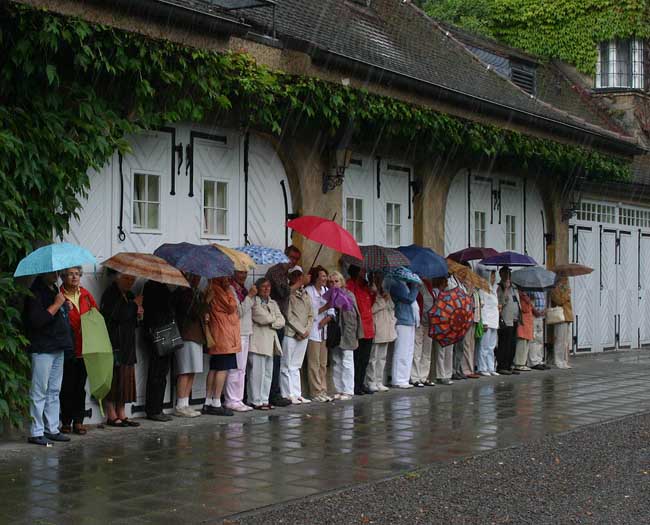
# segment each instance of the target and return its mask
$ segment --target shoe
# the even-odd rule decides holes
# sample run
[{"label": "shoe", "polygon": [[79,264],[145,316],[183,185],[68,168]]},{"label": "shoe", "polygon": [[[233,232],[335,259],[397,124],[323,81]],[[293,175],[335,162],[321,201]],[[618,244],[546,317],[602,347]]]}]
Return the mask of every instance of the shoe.
[{"label": "shoe", "polygon": [[121,427],[126,428],[124,427],[130,426],[127,423],[122,420],[118,418],[114,419],[107,419],[106,424],[107,426],[116,427]]},{"label": "shoe", "polygon": [[372,393],[375,393],[380,391],[379,387],[374,385],[372,386],[366,387],[367,390]]},{"label": "shoe", "polygon": [[270,404],[277,407],[284,407],[288,406],[292,404],[291,400],[283,397],[275,397],[270,400]]},{"label": "shoe", "polygon": [[62,424],[60,428],[60,432],[66,434],[68,434],[72,432],[72,425],[70,424]]},{"label": "shoe", "polygon": [[449,386],[453,384],[453,381],[450,379],[441,379],[440,381],[439,379],[441,385]]},{"label": "shoe", "polygon": [[338,400],[343,401],[347,401],[352,399],[352,396],[347,394],[340,394]]},{"label": "shoe", "polygon": [[525,371],[531,371],[532,369],[526,366],[515,366],[514,369],[515,370],[520,372]]},{"label": "shoe", "polygon": [[29,437],[27,441],[29,442],[27,443],[43,446],[51,446],[52,442],[47,439],[43,436],[38,436],[34,437]]},{"label": "shoe", "polygon": [[453,374],[451,379],[456,381],[463,380],[467,379],[467,377],[463,374]]},{"label": "shoe", "polygon": [[300,399],[301,398],[295,398],[291,397],[293,398],[289,398],[291,404],[296,405],[298,405],[302,403]]},{"label": "shoe", "polygon": [[377,386],[377,387],[380,392],[385,392],[391,390],[388,387],[382,384],[380,385]]},{"label": "shoe", "polygon": [[490,375],[493,376],[498,376],[502,375],[498,372],[494,371],[495,372],[490,372]]},{"label": "shoe", "polygon": [[516,369],[512,369],[511,372],[512,375],[520,375],[521,372],[520,371]]},{"label": "shoe", "polygon": [[355,388],[354,391],[354,395],[361,396],[365,395],[365,391],[359,388]]},{"label": "shoe", "polygon": [[312,397],[312,401],[322,403],[324,403],[328,401],[328,397],[323,394],[320,394]]},{"label": "shoe", "polygon": [[174,410],[173,415],[177,417],[184,417],[191,418],[195,417],[200,416],[200,413],[188,407],[184,407],[178,408],[177,406]]},{"label": "shoe", "polygon": [[482,376],[490,376],[493,374],[490,372],[484,372],[483,371],[479,372],[479,375]]},{"label": "shoe", "polygon": [[509,370],[501,369],[497,371],[499,375],[512,375],[512,372]]},{"label": "shoe", "polygon": [[540,365],[544,367],[544,370],[550,370],[552,367],[546,364],[542,364],[544,365]]},{"label": "shoe", "polygon": [[403,384],[401,385],[393,385],[392,384],[393,388],[404,389],[408,389],[413,388],[413,385],[409,384]]},{"label": "shoe", "polygon": [[204,406],[202,413],[207,415],[224,416],[232,416],[234,415],[233,411],[225,407]]},{"label": "shoe", "polygon": [[481,376],[480,375],[475,373],[473,373],[466,375],[466,378],[473,379],[477,379]]},{"label": "shoe", "polygon": [[302,404],[307,404],[312,402],[313,401],[309,399],[302,396],[301,396],[297,398]]},{"label": "shoe", "polygon": [[420,382],[421,381],[417,381],[413,383],[412,384],[413,387],[422,388],[425,386],[424,383]]},{"label": "shoe", "polygon": [[375,393],[376,392],[364,386],[360,389],[365,393],[363,394],[371,395]]},{"label": "shoe", "polygon": [[174,419],[170,416],[163,413],[159,413],[161,414],[147,415],[147,419],[158,422],[168,422]]},{"label": "shoe", "polygon": [[240,403],[230,404],[232,405],[226,405],[226,408],[236,412],[246,412],[251,410],[253,409],[242,402],[238,402]]},{"label": "shoe", "polygon": [[[140,425],[140,423],[125,417],[122,421],[123,425],[121,426],[130,427],[139,427]],[[197,412],[197,413],[201,414],[198,412]]]},{"label": "shoe", "polygon": [[542,371],[547,369],[549,368],[542,364],[539,364],[532,367],[533,370],[538,370]]},{"label": "shoe", "polygon": [[70,437],[67,436],[61,433],[51,434],[46,432],[45,434],[44,432],[44,437],[48,440],[54,442],[67,442],[71,441]]},{"label": "shoe", "polygon": [[[79,423],[75,423],[73,426],[73,431],[74,433],[79,435],[83,435],[87,434],[87,429],[83,424]],[[65,433],[62,429],[61,432]]]},{"label": "shoe", "polygon": [[428,381],[424,381],[423,385],[427,387],[431,387],[435,386],[435,382],[434,382],[427,380]]}]

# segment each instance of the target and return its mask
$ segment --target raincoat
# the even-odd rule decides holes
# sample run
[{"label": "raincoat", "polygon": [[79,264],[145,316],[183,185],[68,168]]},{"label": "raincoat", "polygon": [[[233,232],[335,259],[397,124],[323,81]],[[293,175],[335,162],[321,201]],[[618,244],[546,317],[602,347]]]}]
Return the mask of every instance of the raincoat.
[{"label": "raincoat", "polygon": [[520,303],[520,320],[517,329],[517,335],[518,339],[533,340],[533,327],[534,321],[533,306],[530,297],[525,293],[521,292],[519,293]]},{"label": "raincoat", "polygon": [[[493,284],[489,293],[480,288],[479,293],[481,305],[481,319],[484,325],[491,329],[499,329],[499,316],[497,290],[497,285]],[[487,267],[478,264],[476,272],[490,283],[490,275],[493,270]]]},{"label": "raincoat", "polygon": [[[75,357],[82,358],[82,340],[81,319],[81,315],[89,311],[93,308],[99,309],[92,295],[84,287],[79,287],[79,307],[73,304],[68,313],[68,317],[73,334],[74,348]],[[60,290],[65,296],[65,288],[61,284]]]},{"label": "raincoat", "polygon": [[238,311],[238,302],[230,289],[225,289],[216,283],[212,281],[208,292],[209,306],[209,318],[208,327],[215,343],[214,346],[208,348],[208,353],[212,355],[237,353],[241,351],[240,322]]}]

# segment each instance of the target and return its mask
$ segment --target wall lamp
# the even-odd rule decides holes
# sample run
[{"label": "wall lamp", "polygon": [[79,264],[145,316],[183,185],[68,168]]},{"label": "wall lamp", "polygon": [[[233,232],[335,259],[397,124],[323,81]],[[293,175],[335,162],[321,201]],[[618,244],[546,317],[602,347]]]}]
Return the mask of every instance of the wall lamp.
[{"label": "wall lamp", "polygon": [[349,167],[352,155],[352,150],[348,148],[338,148],[330,150],[329,156],[329,166],[327,171],[323,173],[322,190],[324,194],[335,189],[338,186],[342,185],[344,180],[345,170]]}]

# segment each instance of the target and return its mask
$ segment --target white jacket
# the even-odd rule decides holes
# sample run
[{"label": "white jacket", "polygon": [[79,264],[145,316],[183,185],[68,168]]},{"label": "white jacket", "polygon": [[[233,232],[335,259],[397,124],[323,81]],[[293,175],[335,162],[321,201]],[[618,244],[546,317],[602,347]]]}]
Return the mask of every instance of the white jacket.
[{"label": "white jacket", "polygon": [[499,329],[499,319],[498,300],[496,292],[496,284],[492,288],[492,292],[487,292],[482,289],[480,291],[480,297],[482,306],[481,311],[481,316],[483,324],[490,328]]}]

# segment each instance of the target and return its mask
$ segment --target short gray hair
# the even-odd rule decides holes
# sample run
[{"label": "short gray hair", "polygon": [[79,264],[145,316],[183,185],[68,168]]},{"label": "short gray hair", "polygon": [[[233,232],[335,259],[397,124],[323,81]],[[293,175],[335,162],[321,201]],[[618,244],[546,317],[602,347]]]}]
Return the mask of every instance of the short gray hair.
[{"label": "short gray hair", "polygon": [[75,267],[70,267],[62,270],[60,271],[60,275],[64,277],[67,275],[68,271],[74,269],[79,270],[80,276],[84,275],[83,274],[83,270],[82,266],[73,266]]}]

